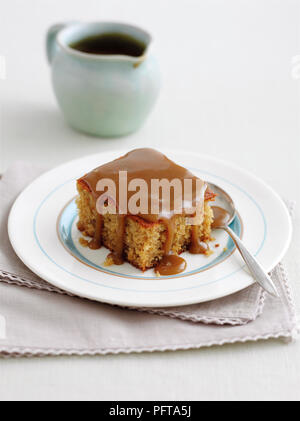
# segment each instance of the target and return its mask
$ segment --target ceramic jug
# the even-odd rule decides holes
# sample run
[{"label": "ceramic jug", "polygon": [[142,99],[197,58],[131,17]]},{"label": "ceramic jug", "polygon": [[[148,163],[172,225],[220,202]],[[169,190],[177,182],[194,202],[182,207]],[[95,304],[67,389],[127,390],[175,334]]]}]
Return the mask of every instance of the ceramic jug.
[{"label": "ceramic jug", "polygon": [[[153,107],[158,97],[160,86],[160,77],[157,62],[150,50],[152,40],[150,34],[135,26],[119,23],[100,22],[96,23],[78,23],[60,24],[52,26],[47,33],[46,47],[48,59],[51,66],[53,88],[59,105],[67,122],[75,129],[93,135],[103,137],[109,137],[126,135],[139,129],[145,121]],[[94,54],[80,51],[72,47],[76,43],[88,38],[98,36],[102,34],[119,34],[132,37],[145,46],[144,50],[141,56],[136,57],[128,55]]]}]

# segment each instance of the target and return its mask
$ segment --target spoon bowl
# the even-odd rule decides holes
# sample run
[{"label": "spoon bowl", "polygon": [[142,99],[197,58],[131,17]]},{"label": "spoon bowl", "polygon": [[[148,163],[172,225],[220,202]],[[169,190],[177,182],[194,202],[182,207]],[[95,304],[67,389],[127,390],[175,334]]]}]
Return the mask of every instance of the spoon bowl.
[{"label": "spoon bowl", "polygon": [[[212,183],[207,183],[209,188],[217,195],[214,202],[213,208],[216,207],[223,209],[228,213],[228,220],[226,221],[226,225],[230,225],[232,223],[236,216],[236,210],[235,205],[233,200],[228,193],[218,186]],[[213,223],[213,228],[217,228],[218,227],[214,224]]]}]

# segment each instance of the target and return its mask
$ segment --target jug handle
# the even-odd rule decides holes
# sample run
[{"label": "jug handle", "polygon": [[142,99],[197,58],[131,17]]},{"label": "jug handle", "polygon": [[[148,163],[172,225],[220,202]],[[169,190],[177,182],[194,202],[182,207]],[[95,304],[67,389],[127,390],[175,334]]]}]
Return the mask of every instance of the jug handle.
[{"label": "jug handle", "polygon": [[74,22],[69,22],[67,23],[61,23],[52,25],[48,30],[46,36],[46,52],[49,64],[51,64],[52,61],[58,50],[56,39],[57,36],[60,31],[65,28],[71,24],[74,24]]}]

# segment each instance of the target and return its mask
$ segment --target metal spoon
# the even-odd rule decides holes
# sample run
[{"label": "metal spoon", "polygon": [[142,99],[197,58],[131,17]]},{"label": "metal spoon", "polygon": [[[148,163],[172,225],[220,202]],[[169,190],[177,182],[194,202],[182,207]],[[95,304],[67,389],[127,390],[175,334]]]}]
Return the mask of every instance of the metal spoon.
[{"label": "metal spoon", "polygon": [[247,249],[244,244],[229,226],[236,216],[236,209],[233,201],[229,195],[224,190],[212,183],[208,183],[208,185],[213,192],[217,194],[216,201],[216,206],[212,206],[215,218],[211,228],[216,229],[224,229],[231,237],[244,260],[251,274],[256,282],[258,282],[261,287],[274,297],[279,297],[278,291],[270,277],[265,271],[253,255]]}]

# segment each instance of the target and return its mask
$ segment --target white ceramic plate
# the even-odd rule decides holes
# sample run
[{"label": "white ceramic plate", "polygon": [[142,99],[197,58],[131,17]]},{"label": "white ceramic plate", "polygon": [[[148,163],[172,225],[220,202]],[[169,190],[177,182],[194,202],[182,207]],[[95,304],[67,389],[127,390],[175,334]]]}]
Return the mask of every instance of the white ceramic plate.
[{"label": "white ceramic plate", "polygon": [[[8,228],[10,240],[18,256],[35,273],[48,282],[60,288],[80,296],[99,301],[127,306],[158,307],[184,305],[208,301],[234,293],[252,284],[253,280],[246,270],[243,262],[226,233],[219,231],[215,231],[216,240],[212,242],[211,247],[214,252],[210,257],[183,253],[188,265],[186,271],[180,275],[157,278],[152,269],[143,273],[127,263],[120,266],[103,267],[102,264],[108,252],[105,248],[95,251],[82,247],[79,243],[80,234],[76,227],[76,207],[74,201],[76,194],[76,179],[92,169],[120,156],[121,152],[110,152],[86,157],[63,165],[43,175],[31,184],[17,199],[11,211]],[[229,193],[235,202],[239,215],[231,226],[243,239],[248,248],[255,254],[265,270],[269,271],[280,261],[287,249],[291,238],[291,222],[286,207],[278,195],[269,187],[256,177],[233,165],[210,157],[187,153],[164,151],[171,159],[188,168],[196,175],[221,187]]]}]

